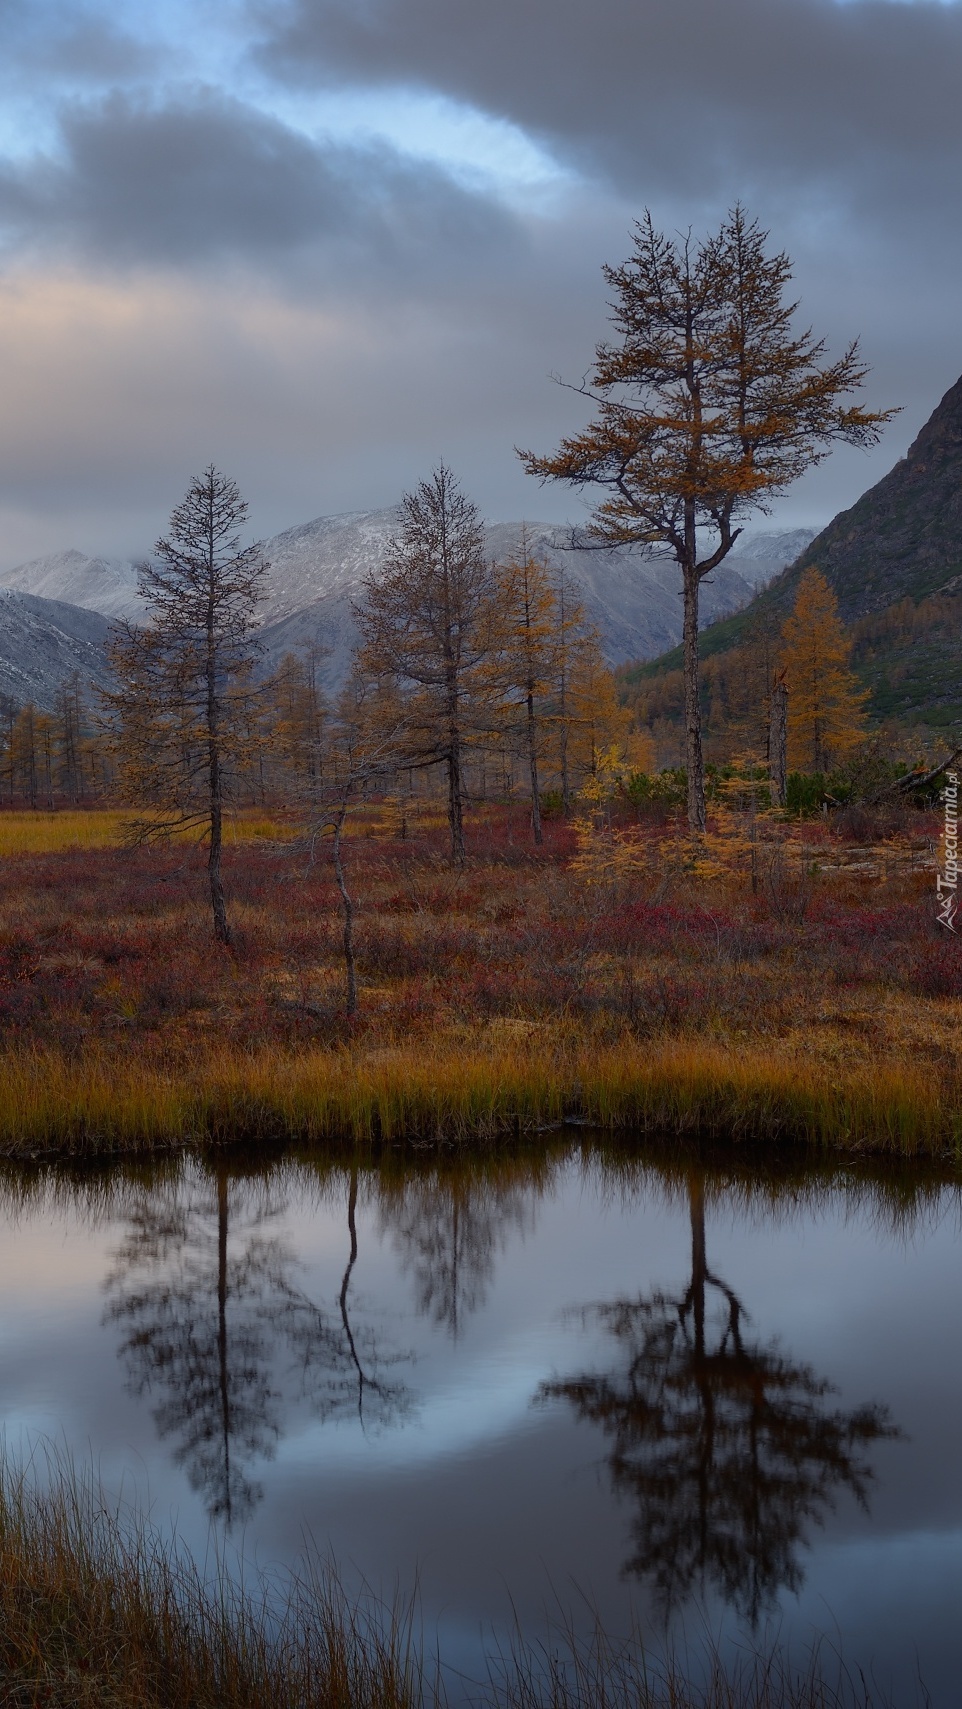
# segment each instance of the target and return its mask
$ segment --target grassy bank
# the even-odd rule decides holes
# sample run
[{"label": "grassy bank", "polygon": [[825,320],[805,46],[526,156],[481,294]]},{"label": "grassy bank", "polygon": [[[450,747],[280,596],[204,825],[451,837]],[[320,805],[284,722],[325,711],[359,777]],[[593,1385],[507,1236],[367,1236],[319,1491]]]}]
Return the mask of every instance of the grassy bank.
[{"label": "grassy bank", "polygon": [[602,1128],[756,1141],[795,1142],[859,1152],[888,1151],[903,1155],[958,1156],[962,1146],[958,1077],[948,1072],[940,1079],[910,1063],[882,1066],[798,1056],[777,1058],[759,1045],[738,1050],[692,1039],[644,1045],[630,1039],[608,1047],[555,1039],[547,1048],[531,1038],[508,1045],[471,1046],[464,1039],[379,1050],[344,1047],[280,1057],[275,1052],[247,1053],[229,1049],[168,1068],[139,1062],[134,1070],[112,1054],[90,1052],[73,1061],[51,1051],[11,1054],[0,1060],[0,1152],[8,1156],[85,1155],[151,1151],[178,1145],[254,1142],[365,1146],[484,1142],[575,1119]]},{"label": "grassy bank", "polygon": [[917,814],[905,830],[854,823],[843,836],[824,825],[776,828],[748,865],[743,842],[718,831],[710,860],[692,863],[671,825],[628,825],[609,865],[603,837],[586,868],[568,824],[549,822],[544,848],[533,851],[523,813],[492,809],[478,824],[466,869],[450,869],[435,815],[406,815],[402,838],[396,811],[374,807],[359,813],[345,855],[356,902],[360,1014],[345,1017],[339,898],[326,852],[284,843],[281,824],[251,816],[225,863],[236,945],[230,954],[213,943],[204,899],[203,852],[192,845],[132,851],[110,846],[116,815],[78,815],[0,815],[0,966],[0,1149],[8,1154],[133,1151],[233,1139],[356,1144],[482,1140],[574,1119],[602,1126],[954,1157],[962,1145],[962,942],[936,927],[933,902],[933,827]]},{"label": "grassy bank", "polygon": [[203,1577],[188,1556],[125,1511],[112,1506],[97,1485],[50,1457],[42,1484],[5,1464],[0,1469],[0,1688],[3,1703],[22,1709],[269,1709],[427,1709],[454,1700],[489,1709],[772,1709],[836,1709],[869,1701],[836,1663],[826,1679],[815,1663],[798,1669],[776,1654],[749,1658],[733,1673],[715,1661],[703,1686],[690,1684],[680,1669],[658,1667],[635,1645],[614,1647],[600,1631],[584,1645],[559,1628],[544,1648],[495,1652],[489,1679],[447,1691],[439,1684],[430,1645],[420,1648],[413,1615],[350,1602],[330,1573],[304,1565],[300,1574],[243,1590],[225,1570]]}]

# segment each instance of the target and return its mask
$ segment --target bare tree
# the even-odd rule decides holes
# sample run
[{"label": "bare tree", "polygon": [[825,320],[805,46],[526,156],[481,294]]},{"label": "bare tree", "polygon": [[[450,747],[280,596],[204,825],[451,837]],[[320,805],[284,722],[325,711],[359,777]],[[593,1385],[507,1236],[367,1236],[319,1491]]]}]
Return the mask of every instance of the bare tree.
[{"label": "bare tree", "polygon": [[603,271],[616,296],[611,313],[619,341],[598,344],[593,380],[575,388],[597,406],[597,417],[580,436],[564,439],[558,452],[547,458],[521,452],[528,472],[583,488],[600,487],[609,495],[599,503],[591,530],[597,544],[630,544],[671,550],[681,570],[684,602],[684,672],[689,825],[696,832],[705,828],[705,796],[698,683],[698,613],[700,584],[726,557],[742,530],[737,524],[826,456],[832,440],[871,445],[894,411],[870,412],[841,403],[845,395],[862,384],[867,371],[853,342],[837,362],[824,362],[825,344],[791,328],[797,304],[784,300],[792,269],[786,253],[766,254],[767,234],[736,205],[717,233],[696,246],[689,235],[676,240],[655,231],[650,214],[636,227],[633,254],[625,265]]},{"label": "bare tree", "polygon": [[312,819],[308,832],[312,853],[319,839],[330,831],[332,859],[342,910],[342,941],[345,976],[346,1013],[350,1018],[357,1014],[358,998],[355,945],[356,899],[350,887],[344,861],[344,833],[350,809],[367,790],[384,786],[385,780],[394,777],[401,762],[411,767],[411,736],[405,699],[394,690],[392,683],[367,682],[355,668],[342,691],[331,727],[331,779],[325,788],[313,792]]},{"label": "bare tree", "polygon": [[138,589],[150,608],[150,619],[143,629],[123,620],[113,627],[107,651],[118,686],[103,695],[119,766],[119,781],[124,798],[158,811],[133,823],[132,836],[144,842],[193,825],[207,831],[208,875],[215,934],[221,943],[231,943],[221,871],[223,816],[239,761],[249,761],[254,734],[252,669],[259,649],[254,634],[255,611],[268,567],[258,545],[241,547],[239,533],[248,511],[234,481],[211,466],[191,482],[183,502],[172,512],[169,535],[157,541],[155,561],[140,565]]},{"label": "bare tree", "polygon": [[463,811],[465,754],[472,735],[484,723],[480,708],[486,689],[482,667],[491,650],[494,609],[494,576],[485,558],[482,524],[475,506],[464,496],[450,470],[442,462],[429,479],[402,500],[400,526],[390,545],[384,570],[365,581],[366,603],[357,612],[362,638],[360,669],[380,682],[393,682],[406,697],[412,764],[439,763],[446,767],[452,859],[462,864],[465,857]]}]

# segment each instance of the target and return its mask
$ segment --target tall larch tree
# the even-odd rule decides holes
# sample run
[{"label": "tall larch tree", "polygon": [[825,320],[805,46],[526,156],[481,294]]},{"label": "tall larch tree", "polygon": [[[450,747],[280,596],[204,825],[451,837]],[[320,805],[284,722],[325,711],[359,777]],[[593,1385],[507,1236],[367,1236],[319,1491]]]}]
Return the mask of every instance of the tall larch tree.
[{"label": "tall larch tree", "polygon": [[682,580],[688,820],[693,832],[705,829],[705,795],[698,683],[699,586],[732,550],[745,517],[769,502],[826,455],[833,441],[872,445],[893,411],[868,412],[843,401],[866,377],[856,342],[835,362],[825,361],[825,343],[792,328],[797,304],[786,297],[792,269],[786,253],[767,253],[768,234],[737,205],[714,234],[697,244],[690,235],[675,239],[656,231],[649,213],[635,229],[632,254],[624,266],[603,268],[614,295],[611,316],[618,337],[597,346],[593,378],[576,387],[596,409],[595,418],[583,433],[566,439],[551,457],[520,452],[528,471],[544,480],[561,480],[582,491],[601,488],[590,534],[599,545],[633,544],[647,550],[668,548],[679,565]]},{"label": "tall larch tree", "polygon": [[150,613],[145,627],[122,621],[112,628],[107,653],[118,686],[103,695],[118,765],[118,781],[124,798],[155,812],[132,823],[132,835],[143,842],[194,826],[207,833],[208,877],[215,936],[226,945],[231,941],[221,869],[224,813],[240,768],[250,764],[255,737],[257,697],[252,678],[258,647],[254,623],[268,568],[259,546],[239,543],[248,508],[235,482],[211,465],[191,482],[185,497],[172,513],[169,534],[157,541],[154,559],[139,566],[138,589]]},{"label": "tall larch tree", "polygon": [[823,773],[858,745],[864,735],[864,708],[868,695],[850,669],[851,643],[839,617],[836,597],[823,574],[812,565],[801,578],[793,611],[782,629],[782,666],[787,693],[787,728],[788,764],[793,768]]},{"label": "tall larch tree", "polygon": [[532,552],[526,530],[522,530],[519,550],[511,559],[495,568],[495,594],[498,618],[498,643],[495,673],[503,719],[520,741],[528,766],[534,842],[539,846],[543,840],[540,803],[539,761],[543,729],[548,709],[546,701],[552,685],[557,625],[556,601],[548,566]]},{"label": "tall larch tree", "polygon": [[399,528],[391,540],[383,569],[365,578],[365,602],[357,612],[362,641],[359,657],[361,672],[386,685],[392,682],[407,701],[407,753],[398,753],[398,765],[442,764],[446,771],[452,860],[464,864],[464,774],[468,749],[488,722],[486,707],[490,687],[486,669],[495,641],[494,573],[485,556],[483,529],[477,509],[462,492],[452,472],[442,462],[429,478],[402,499]]},{"label": "tall larch tree", "polygon": [[581,676],[588,636],[595,633],[588,622],[584,605],[576,591],[576,585],[563,555],[556,561],[551,578],[555,619],[552,652],[551,712],[550,718],[564,814],[570,814],[572,805],[572,769],[574,761],[572,746],[572,730],[577,718],[578,684]]}]

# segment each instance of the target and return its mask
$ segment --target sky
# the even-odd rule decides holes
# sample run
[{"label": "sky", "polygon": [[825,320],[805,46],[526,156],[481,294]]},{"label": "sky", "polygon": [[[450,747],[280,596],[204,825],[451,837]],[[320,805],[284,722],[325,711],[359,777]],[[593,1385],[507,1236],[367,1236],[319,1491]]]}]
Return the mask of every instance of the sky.
[{"label": "sky", "polygon": [[392,505],[443,457],[489,520],[581,518],[577,494],[526,477],[513,447],[546,453],[588,421],[586,404],[556,380],[579,381],[609,328],[603,265],[627,258],[633,222],[648,208],[661,230],[707,234],[738,199],[792,258],[800,318],[838,355],[856,335],[871,371],[859,401],[902,410],[871,453],[843,447],[789,491],[762,527],[820,526],[892,466],[962,369],[962,4],[904,0],[124,0],[0,0],[0,569],[67,547],[134,557],[149,549],[194,474],[211,462],[235,477],[250,505],[250,531],[262,537],[320,515]]}]

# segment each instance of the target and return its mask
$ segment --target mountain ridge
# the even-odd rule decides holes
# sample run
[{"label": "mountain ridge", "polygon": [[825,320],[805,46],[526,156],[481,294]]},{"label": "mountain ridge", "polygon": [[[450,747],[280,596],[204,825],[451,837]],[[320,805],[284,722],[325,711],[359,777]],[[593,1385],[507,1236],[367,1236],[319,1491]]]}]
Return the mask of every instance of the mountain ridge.
[{"label": "mountain ridge", "polygon": [[[364,577],[383,560],[400,515],[396,508],[319,517],[286,530],[260,543],[271,565],[271,584],[258,612],[266,665],[271,668],[286,651],[314,648],[320,657],[319,678],[330,692],[344,679],[356,636],[352,603],[361,597]],[[661,652],[681,635],[680,577],[671,559],[626,551],[570,549],[571,530],[561,525],[527,524],[529,546],[555,563],[563,560],[602,637],[603,650],[611,665]],[[73,548],[19,565],[0,577],[0,584],[27,596],[54,599],[76,609],[99,612],[103,617],[142,620],[147,609],[137,593],[137,566],[133,561],[85,554]],[[800,537],[807,540],[810,530],[758,535],[714,579],[705,601],[705,621],[747,603],[757,582],[779,569]],[[485,543],[492,558],[503,558],[519,549],[521,523],[488,524]]]},{"label": "mountain ridge", "polygon": [[59,687],[76,673],[86,685],[105,686],[109,678],[104,645],[110,622],[102,614],[58,601],[0,586],[0,692],[19,705],[32,701],[41,711],[53,710]]}]

